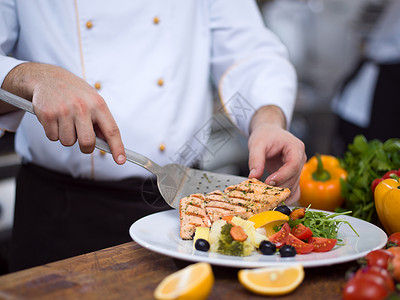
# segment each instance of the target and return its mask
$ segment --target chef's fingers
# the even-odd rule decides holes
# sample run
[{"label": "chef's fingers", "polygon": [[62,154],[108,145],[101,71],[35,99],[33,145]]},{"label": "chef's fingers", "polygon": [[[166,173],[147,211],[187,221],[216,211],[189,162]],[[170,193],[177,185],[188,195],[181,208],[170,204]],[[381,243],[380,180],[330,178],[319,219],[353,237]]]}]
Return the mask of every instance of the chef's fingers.
[{"label": "chef's fingers", "polygon": [[105,139],[109,145],[115,162],[118,164],[123,164],[126,160],[126,156],[124,146],[121,137],[119,129],[115,121],[107,107],[106,103],[102,102],[97,106],[96,113],[94,116],[93,123],[97,125],[100,129]]},{"label": "chef's fingers", "polygon": [[300,174],[298,173],[287,181],[287,182],[282,183],[283,186],[288,186],[291,192],[290,196],[285,200],[285,202],[288,206],[289,205],[299,200],[300,196],[300,189],[299,184],[300,178]]},{"label": "chef's fingers", "polygon": [[285,203],[286,205],[290,205],[296,202],[300,199],[300,192],[301,192],[299,187],[295,188],[297,189],[292,189],[291,192],[290,196],[286,199],[285,198]]},{"label": "chef's fingers", "polygon": [[52,112],[49,110],[41,109],[41,107],[35,105],[35,100],[34,98],[32,102],[33,104],[33,108],[36,116],[39,121],[42,125],[44,129],[46,135],[48,139],[52,141],[56,141],[59,139],[59,135],[58,120],[57,115]]},{"label": "chef's fingers", "polygon": [[302,152],[303,146],[302,148],[300,143],[298,147],[291,147],[282,153],[283,157],[282,156],[283,165],[275,172],[269,175],[266,179],[266,183],[269,184],[285,187],[289,187],[292,191],[298,188],[301,171],[306,160],[306,156],[303,150]]},{"label": "chef's fingers", "polygon": [[90,116],[83,116],[80,118],[76,118],[75,124],[77,135],[79,146],[82,153],[86,153],[87,154],[92,153],[95,147],[95,136],[94,127],[91,120]]},{"label": "chef's fingers", "polygon": [[70,146],[74,145],[77,139],[74,121],[74,118],[70,115],[68,111],[64,111],[63,113],[62,111],[58,120],[59,136],[60,143],[64,146],[70,147]]},{"label": "chef's fingers", "polygon": [[256,141],[256,142],[251,145],[251,147],[249,144],[249,161],[248,163],[250,172],[248,177],[251,178],[259,178],[263,175],[265,166],[266,157],[265,148],[262,142],[260,141]]}]

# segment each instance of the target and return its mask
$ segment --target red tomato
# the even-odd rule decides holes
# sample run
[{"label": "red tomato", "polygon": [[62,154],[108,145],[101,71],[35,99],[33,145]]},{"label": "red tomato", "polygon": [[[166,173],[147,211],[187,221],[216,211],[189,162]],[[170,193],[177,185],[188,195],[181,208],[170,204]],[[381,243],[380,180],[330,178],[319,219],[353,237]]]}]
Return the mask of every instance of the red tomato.
[{"label": "red tomato", "polygon": [[391,292],[395,290],[395,284],[392,277],[390,273],[387,269],[383,269],[379,267],[375,266],[368,267],[368,266],[358,270],[355,275],[355,277],[370,277],[373,281],[375,276],[376,277],[375,281],[380,283],[383,284],[387,291]]},{"label": "red tomato", "polygon": [[387,249],[387,251],[391,252],[394,256],[395,257],[400,257],[400,246],[396,247],[392,247]]},{"label": "red tomato", "polygon": [[395,246],[397,246],[395,245],[400,246],[400,232],[396,232],[392,234],[391,234],[388,239],[388,243],[387,245],[391,247]]},{"label": "red tomato", "polygon": [[298,224],[298,225],[292,228],[291,230],[291,234],[301,240],[305,240],[311,237],[313,234],[310,228],[307,227],[302,224]]},{"label": "red tomato", "polygon": [[336,239],[332,239],[317,237],[311,237],[310,239],[309,237],[308,243],[313,244],[314,248],[313,251],[316,252],[325,252],[329,251],[336,245],[337,241]]},{"label": "red tomato", "polygon": [[395,281],[400,282],[400,257],[398,256],[396,256],[392,261],[392,269],[391,273]]},{"label": "red tomato", "polygon": [[377,266],[381,268],[387,269],[388,267],[389,262],[393,259],[394,255],[390,252],[386,250],[382,249],[378,249],[370,252],[366,255],[367,266]]},{"label": "red tomato", "polygon": [[293,234],[289,234],[286,244],[289,245],[293,246],[296,250],[297,254],[305,254],[310,253],[313,249],[314,248],[313,244],[306,243],[292,235]]},{"label": "red tomato", "polygon": [[269,237],[270,242],[274,243],[275,244],[277,248],[279,248],[285,244],[288,238],[290,231],[290,227],[288,223],[285,223],[280,230],[276,233]]},{"label": "red tomato", "polygon": [[385,299],[389,294],[389,293],[382,284],[368,277],[362,276],[358,277],[354,277],[347,282],[342,292],[342,296],[343,300],[361,300],[359,299],[368,300],[376,300]]}]

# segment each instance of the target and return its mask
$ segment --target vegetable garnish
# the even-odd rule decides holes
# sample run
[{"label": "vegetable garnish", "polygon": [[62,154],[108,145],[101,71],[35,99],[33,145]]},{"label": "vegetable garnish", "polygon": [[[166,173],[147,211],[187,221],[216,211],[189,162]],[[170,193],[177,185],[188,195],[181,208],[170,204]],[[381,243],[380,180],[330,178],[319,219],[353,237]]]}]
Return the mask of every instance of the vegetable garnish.
[{"label": "vegetable garnish", "polygon": [[367,141],[364,136],[359,135],[354,138],[353,143],[349,145],[344,157],[341,161],[341,165],[345,168],[348,173],[347,180],[341,183],[342,196],[346,199],[345,208],[353,212],[351,215],[376,224],[378,223],[378,217],[375,209],[373,196],[370,187],[373,180],[382,176],[388,171],[400,168],[400,139],[391,138],[383,142],[376,140]]},{"label": "vegetable garnish", "polygon": [[[341,215],[348,215],[352,213],[351,211],[344,212],[331,214],[319,211],[313,211],[309,210],[310,206],[306,208],[305,216],[303,218],[295,220],[289,220],[289,224],[291,228],[295,227],[299,224],[302,224],[307,227],[311,229],[314,237],[319,237],[331,239],[337,239],[337,236],[339,228],[342,224],[346,224],[354,231],[357,236],[359,236],[357,232],[347,220],[334,218]],[[342,241],[339,238],[338,241]]]}]

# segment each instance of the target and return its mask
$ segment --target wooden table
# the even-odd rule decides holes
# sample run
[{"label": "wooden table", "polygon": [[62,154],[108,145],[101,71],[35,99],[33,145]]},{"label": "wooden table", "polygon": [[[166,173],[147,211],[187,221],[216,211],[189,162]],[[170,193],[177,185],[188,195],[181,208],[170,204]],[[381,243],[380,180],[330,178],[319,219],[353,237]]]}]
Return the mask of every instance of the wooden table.
[{"label": "wooden table", "polygon": [[[187,265],[189,263],[155,253],[143,248],[134,242],[124,244],[33,268],[5,275],[0,277],[0,299],[38,299],[42,300],[67,299],[152,299],[154,289],[164,277]],[[291,294],[278,298],[281,299],[341,299],[341,289],[345,282],[345,272],[353,266],[357,266],[356,262],[352,262],[328,267],[307,268],[304,282]],[[251,294],[244,289],[237,280],[237,269],[220,267],[213,267],[215,278],[215,283],[209,299],[265,299],[266,297]]]}]

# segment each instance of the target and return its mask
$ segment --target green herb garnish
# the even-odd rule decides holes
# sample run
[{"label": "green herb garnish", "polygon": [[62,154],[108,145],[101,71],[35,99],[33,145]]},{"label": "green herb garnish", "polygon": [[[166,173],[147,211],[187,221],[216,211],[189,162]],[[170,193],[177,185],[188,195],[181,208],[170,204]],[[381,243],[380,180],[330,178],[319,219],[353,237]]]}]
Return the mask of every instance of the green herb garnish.
[{"label": "green herb garnish", "polygon": [[367,141],[364,136],[359,135],[354,138],[353,143],[348,146],[348,150],[344,153],[344,158],[340,160],[342,166],[348,173],[347,181],[341,181],[341,188],[342,196],[346,199],[345,210],[352,210],[352,216],[360,218],[373,223],[378,224],[378,219],[370,186],[373,180],[381,177],[388,171],[400,168],[400,139],[396,138],[388,139],[383,143],[378,140]]},{"label": "green herb garnish", "polygon": [[289,220],[288,222],[291,228],[294,227],[300,223],[309,228],[310,228],[313,233],[313,237],[319,237],[333,239],[337,239],[339,243],[341,240],[337,238],[338,230],[342,224],[346,224],[354,231],[357,236],[359,236],[357,232],[347,220],[334,218],[341,215],[347,215],[351,214],[351,211],[344,212],[331,214],[323,212],[317,211],[310,211],[308,207],[303,218],[296,220]]}]

